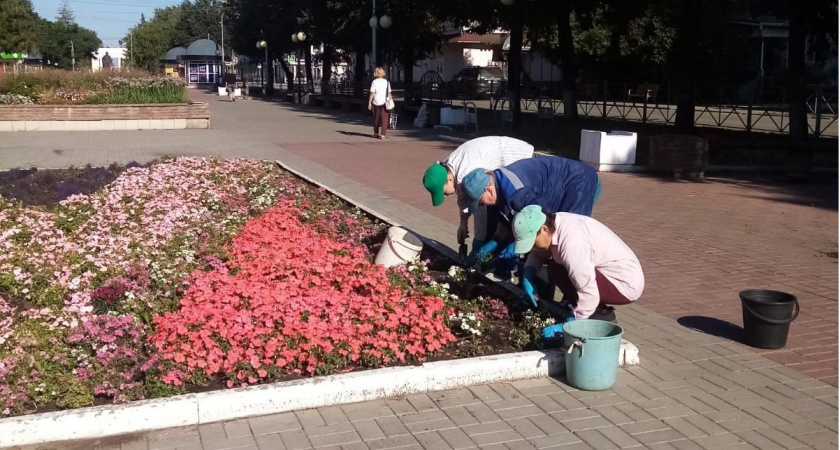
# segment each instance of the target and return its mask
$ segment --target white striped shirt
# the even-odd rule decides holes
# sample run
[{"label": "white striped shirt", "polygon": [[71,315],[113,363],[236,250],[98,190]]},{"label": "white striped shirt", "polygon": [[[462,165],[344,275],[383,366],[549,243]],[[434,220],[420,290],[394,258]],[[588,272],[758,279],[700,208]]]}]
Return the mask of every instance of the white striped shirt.
[{"label": "white striped shirt", "polygon": [[462,215],[462,219],[472,212],[467,210],[471,202],[468,196],[463,190],[461,184],[464,178],[472,171],[476,169],[495,170],[521,160],[533,157],[534,147],[530,144],[524,141],[504,136],[487,136],[470,140],[462,144],[455,150],[442,162],[455,175],[458,208]]},{"label": "white striped shirt", "polygon": [[460,184],[468,173],[476,169],[493,170],[509,165],[517,161],[533,157],[534,147],[526,142],[505,136],[487,136],[470,140],[461,145],[442,162],[455,175],[456,183]]}]

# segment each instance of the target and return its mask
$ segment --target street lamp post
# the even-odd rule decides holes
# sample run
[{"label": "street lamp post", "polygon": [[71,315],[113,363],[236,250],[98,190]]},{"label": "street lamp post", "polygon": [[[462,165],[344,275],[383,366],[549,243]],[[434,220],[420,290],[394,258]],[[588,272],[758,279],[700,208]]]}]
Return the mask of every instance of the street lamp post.
[{"label": "street lamp post", "polygon": [[[301,44],[297,51],[296,65],[295,76],[297,82],[298,88],[297,87],[298,95],[298,103],[300,104],[302,101],[302,91],[300,77],[301,69],[300,71],[301,55],[303,51],[303,46],[306,40],[307,36],[304,32],[300,31],[292,34],[291,38],[293,43]],[[310,74],[306,73],[307,81],[310,77]]]},{"label": "street lamp post", "polygon": [[386,29],[390,28],[392,24],[392,19],[387,14],[380,17],[377,16],[376,7],[376,0],[373,0],[372,16],[369,21],[369,25],[372,29],[372,40],[371,63],[371,76],[373,76],[373,72],[377,65],[377,28],[382,27],[380,28]]},{"label": "street lamp post", "polygon": [[222,67],[222,74],[226,74],[225,56],[224,39],[224,11],[221,11],[220,15],[221,37],[221,45]]},{"label": "street lamp post", "polygon": [[268,48],[266,40],[261,40],[256,43],[257,48],[265,49],[265,59],[264,63],[265,77],[264,96],[268,97],[267,96],[269,92],[269,85],[272,81],[269,78],[268,63],[269,65],[268,56]]},{"label": "street lamp post", "polygon": [[515,134],[521,133],[521,87],[520,82],[522,49],[523,43],[523,34],[522,11],[521,5],[515,5],[515,0],[500,0],[503,5],[508,6],[513,6],[513,20],[511,30],[508,63],[508,75],[509,97],[512,119],[512,129]]}]

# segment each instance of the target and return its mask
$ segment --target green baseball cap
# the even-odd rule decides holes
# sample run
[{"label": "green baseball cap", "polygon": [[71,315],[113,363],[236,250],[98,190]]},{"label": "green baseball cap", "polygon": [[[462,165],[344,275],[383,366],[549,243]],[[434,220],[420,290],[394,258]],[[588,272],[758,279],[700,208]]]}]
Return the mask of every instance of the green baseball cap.
[{"label": "green baseball cap", "polygon": [[543,212],[539,205],[529,205],[514,216],[512,227],[515,240],[514,249],[514,253],[523,254],[530,252],[534,245],[538,233],[542,225],[544,225],[547,217]]},{"label": "green baseball cap", "polygon": [[433,206],[438,206],[444,202],[444,188],[447,181],[447,169],[439,163],[435,163],[428,168],[423,177],[423,184],[426,190],[430,191]]}]

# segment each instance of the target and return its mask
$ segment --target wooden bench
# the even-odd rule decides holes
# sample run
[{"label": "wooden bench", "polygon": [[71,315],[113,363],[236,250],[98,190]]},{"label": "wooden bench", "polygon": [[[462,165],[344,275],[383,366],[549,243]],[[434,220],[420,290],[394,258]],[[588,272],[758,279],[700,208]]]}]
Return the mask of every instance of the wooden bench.
[{"label": "wooden bench", "polygon": [[641,84],[635,89],[628,89],[627,97],[631,99],[636,98],[641,98],[647,101],[657,98],[659,86],[655,84]]}]

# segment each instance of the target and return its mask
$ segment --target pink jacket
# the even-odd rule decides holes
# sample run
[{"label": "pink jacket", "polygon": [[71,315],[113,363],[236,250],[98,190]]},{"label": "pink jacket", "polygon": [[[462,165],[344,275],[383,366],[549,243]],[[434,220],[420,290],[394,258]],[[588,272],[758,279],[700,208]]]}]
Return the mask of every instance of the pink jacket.
[{"label": "pink jacket", "polygon": [[[612,231],[608,227],[591,217],[569,213],[556,213],[555,228],[550,249],[551,258],[567,270],[572,284],[576,287],[579,297],[575,315],[577,319],[589,318],[595,311],[600,301],[600,297],[595,275],[596,267],[628,300],[635,301],[641,296],[645,284],[644,275],[639,260],[630,248]],[[545,253],[536,251],[530,253],[526,266],[541,266],[545,261]]]}]

